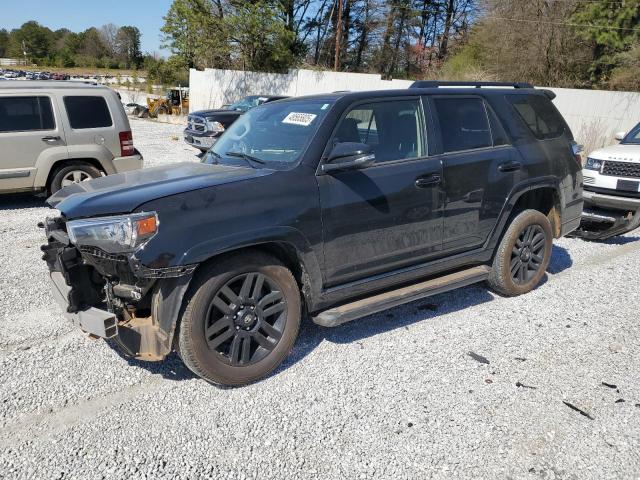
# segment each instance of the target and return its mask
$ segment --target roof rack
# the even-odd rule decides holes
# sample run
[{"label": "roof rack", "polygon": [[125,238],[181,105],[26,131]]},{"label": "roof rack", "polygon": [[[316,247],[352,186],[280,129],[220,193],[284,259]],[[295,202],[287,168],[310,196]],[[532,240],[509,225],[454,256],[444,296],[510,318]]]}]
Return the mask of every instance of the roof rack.
[{"label": "roof rack", "polygon": [[412,83],[409,88],[427,88],[450,87],[472,87],[476,88],[487,87],[511,87],[517,89],[530,89],[535,87],[527,82],[478,82],[466,81],[468,82],[446,81],[420,80]]}]

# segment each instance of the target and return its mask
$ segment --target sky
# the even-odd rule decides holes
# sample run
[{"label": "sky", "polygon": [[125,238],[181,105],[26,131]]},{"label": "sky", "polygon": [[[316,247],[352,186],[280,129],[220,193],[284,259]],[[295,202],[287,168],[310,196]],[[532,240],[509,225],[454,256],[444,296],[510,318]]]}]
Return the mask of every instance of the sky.
[{"label": "sky", "polygon": [[163,17],[167,12],[172,2],[171,0],[21,0],[0,0],[0,27],[9,30],[18,27],[29,20],[33,20],[53,30],[65,27],[74,32],[82,31],[92,26],[99,27],[108,23],[113,23],[119,26],[128,25],[137,26],[142,33],[141,44],[142,51],[151,53],[156,52],[166,56],[170,52],[160,49],[160,29],[164,22]]}]

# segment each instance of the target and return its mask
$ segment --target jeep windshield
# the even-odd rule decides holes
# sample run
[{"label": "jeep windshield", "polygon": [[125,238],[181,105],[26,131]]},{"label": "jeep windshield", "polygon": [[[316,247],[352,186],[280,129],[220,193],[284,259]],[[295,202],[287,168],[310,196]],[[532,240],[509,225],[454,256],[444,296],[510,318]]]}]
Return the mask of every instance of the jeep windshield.
[{"label": "jeep windshield", "polygon": [[333,103],[332,99],[317,99],[293,100],[266,104],[249,111],[232,124],[202,159],[203,163],[214,164],[250,165],[256,168],[286,169],[296,165]]}]

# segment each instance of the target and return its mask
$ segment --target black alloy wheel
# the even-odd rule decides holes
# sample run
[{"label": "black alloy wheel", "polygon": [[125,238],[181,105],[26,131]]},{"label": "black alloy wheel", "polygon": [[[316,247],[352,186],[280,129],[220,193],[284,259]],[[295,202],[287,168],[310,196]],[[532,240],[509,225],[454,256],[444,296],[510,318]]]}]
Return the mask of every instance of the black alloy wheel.
[{"label": "black alloy wheel", "polygon": [[531,280],[538,272],[544,261],[544,255],[546,244],[546,236],[544,231],[540,225],[534,224],[527,227],[522,231],[518,237],[512,250],[510,269],[511,277],[514,283],[521,285],[525,284]]},{"label": "black alloy wheel", "polygon": [[219,354],[223,362],[232,366],[245,366],[253,364],[263,359],[276,347],[282,336],[286,323],[286,300],[281,290],[273,279],[260,272],[249,272],[236,276],[224,284],[218,291],[209,306],[204,334],[209,349]]}]

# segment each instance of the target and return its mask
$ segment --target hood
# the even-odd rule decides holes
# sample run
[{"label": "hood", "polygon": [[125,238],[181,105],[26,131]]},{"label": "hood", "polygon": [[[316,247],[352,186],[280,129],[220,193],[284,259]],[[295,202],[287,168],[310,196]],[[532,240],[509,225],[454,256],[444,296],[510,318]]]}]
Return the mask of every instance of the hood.
[{"label": "hood", "polygon": [[590,158],[601,160],[607,160],[627,162],[640,163],[640,145],[634,144],[617,144],[596,150],[589,155]]},{"label": "hood", "polygon": [[68,186],[51,196],[47,201],[49,205],[60,210],[68,219],[133,212],[140,205],[156,199],[190,191],[238,181],[246,180],[270,174],[274,170],[222,165],[213,165],[191,162],[184,162],[165,166],[149,168],[102,177],[90,181]]},{"label": "hood", "polygon": [[202,110],[189,113],[189,116],[195,116],[204,118],[214,116],[228,115],[232,115],[237,116],[243,113],[243,112],[237,110],[215,109],[213,110]]}]

